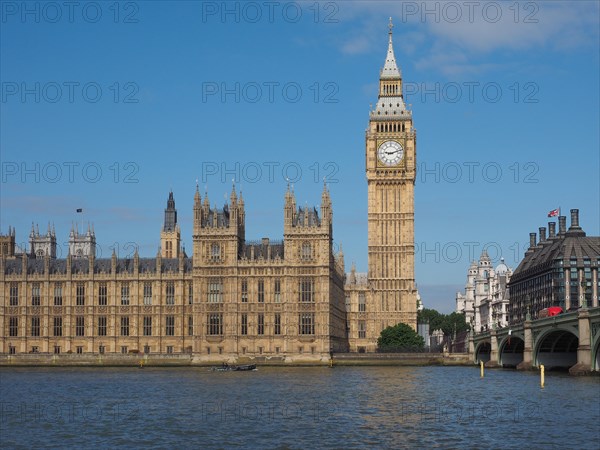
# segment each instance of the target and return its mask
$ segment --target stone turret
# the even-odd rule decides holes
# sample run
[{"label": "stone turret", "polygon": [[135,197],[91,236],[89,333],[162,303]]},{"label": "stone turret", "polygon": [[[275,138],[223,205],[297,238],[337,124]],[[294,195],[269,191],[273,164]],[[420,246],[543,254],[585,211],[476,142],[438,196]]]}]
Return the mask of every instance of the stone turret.
[{"label": "stone turret", "polygon": [[41,258],[46,255],[49,255],[52,259],[56,258],[56,236],[54,228],[49,223],[46,235],[40,234],[38,225],[34,226],[32,222],[32,227],[29,238],[30,238],[30,250],[29,255],[33,258]]},{"label": "stone turret", "polygon": [[73,258],[89,258],[90,256],[95,255],[96,249],[96,236],[93,228],[88,222],[87,232],[80,234],[76,223],[73,223],[69,235],[69,252]]},{"label": "stone turret", "polygon": [[164,212],[164,223],[161,232],[161,255],[165,258],[177,258],[179,254],[180,244],[180,228],[177,222],[177,211],[175,207],[175,202],[173,192],[170,191],[167,202],[167,207]]},{"label": "stone turret", "polygon": [[7,258],[14,258],[15,256],[16,243],[15,242],[15,229],[9,226],[8,233],[5,235],[0,234],[0,256]]},{"label": "stone turret", "polygon": [[292,187],[291,189],[288,181],[287,189],[285,194],[284,207],[284,230],[291,230],[296,212],[296,201],[294,192]]}]

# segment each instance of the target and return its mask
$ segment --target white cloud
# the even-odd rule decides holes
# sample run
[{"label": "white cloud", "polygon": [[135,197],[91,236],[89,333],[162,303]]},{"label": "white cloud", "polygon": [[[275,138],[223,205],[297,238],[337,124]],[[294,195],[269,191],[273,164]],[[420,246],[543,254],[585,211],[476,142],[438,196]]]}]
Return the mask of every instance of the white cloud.
[{"label": "white cloud", "polygon": [[354,37],[347,41],[342,45],[342,52],[346,54],[353,54],[364,53],[368,51],[371,47],[371,42],[369,38],[363,35],[363,36]]},{"label": "white cloud", "polygon": [[358,1],[342,3],[340,7],[341,21],[358,21],[362,22],[360,36],[347,37],[340,45],[342,52],[352,54],[381,50],[382,35],[386,29],[388,15],[394,18],[394,41],[396,50],[408,55],[418,54],[423,56],[415,64],[422,69],[435,69],[446,75],[475,74],[499,68],[485,60],[488,55],[499,51],[528,52],[539,49],[562,52],[597,44],[599,24],[599,2],[478,2],[471,8],[469,2],[460,1],[414,2]]},{"label": "white cloud", "polygon": [[500,64],[484,63],[475,63],[472,58],[468,57],[465,51],[455,48],[449,48],[443,45],[437,45],[423,56],[414,60],[415,67],[419,70],[436,70],[449,77],[455,77],[463,75],[479,75],[485,72],[499,68]]},{"label": "white cloud", "polygon": [[410,55],[417,54],[422,47],[426,42],[427,37],[425,32],[411,31],[405,31],[400,35],[401,39],[396,39],[394,46],[405,54]]},{"label": "white cloud", "polygon": [[[439,22],[431,21],[426,24],[435,36],[443,41],[457,45],[467,50],[485,53],[501,49],[524,50],[548,45],[555,48],[563,48],[565,39],[574,45],[586,43],[589,33],[593,33],[598,24],[598,4],[594,2],[530,2],[520,3],[517,9],[514,3],[481,2],[482,5],[491,4],[500,5],[494,14],[482,9],[474,13],[472,23],[469,19],[468,14],[464,14],[460,21],[453,23],[443,19],[443,13]],[[495,6],[487,11],[494,11]],[[469,12],[466,7],[463,12]]]}]

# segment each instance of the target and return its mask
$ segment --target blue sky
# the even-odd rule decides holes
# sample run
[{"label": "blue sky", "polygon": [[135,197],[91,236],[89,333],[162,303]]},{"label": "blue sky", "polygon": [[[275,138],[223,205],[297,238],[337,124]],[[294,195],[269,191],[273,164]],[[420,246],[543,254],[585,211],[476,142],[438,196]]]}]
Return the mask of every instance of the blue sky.
[{"label": "blue sky", "polygon": [[416,217],[416,277],[425,305],[447,312],[454,308],[454,293],[464,286],[468,264],[485,246],[496,262],[501,256],[515,269],[528,242],[528,233],[547,223],[546,212],[560,206],[567,216],[569,208],[580,208],[581,224],[589,235],[599,235],[599,14],[597,2],[483,2],[469,10],[469,2],[162,2],[80,3],[71,10],[61,2],[2,2],[0,74],[2,85],[0,136],[2,170],[0,230],[15,226],[19,243],[26,243],[32,221],[45,230],[49,221],[55,225],[63,257],[72,221],[82,221],[75,209],[84,208],[84,220],[93,222],[102,256],[107,256],[115,245],[124,257],[135,243],[143,256],[155,256],[169,189],[174,191],[184,245],[191,253],[191,212],[196,179],[213,204],[222,205],[234,177],[245,198],[247,239],[282,239],[285,178],[291,177],[299,204],[319,204],[324,175],[328,180],[333,203],[335,244],[343,246],[348,270],[354,260],[359,271],[367,270],[367,202],[364,169],[364,136],[370,104],[376,103],[378,77],[387,49],[388,16],[394,16],[394,45],[405,83],[405,101],[411,105],[417,133],[418,171],[415,193]]}]

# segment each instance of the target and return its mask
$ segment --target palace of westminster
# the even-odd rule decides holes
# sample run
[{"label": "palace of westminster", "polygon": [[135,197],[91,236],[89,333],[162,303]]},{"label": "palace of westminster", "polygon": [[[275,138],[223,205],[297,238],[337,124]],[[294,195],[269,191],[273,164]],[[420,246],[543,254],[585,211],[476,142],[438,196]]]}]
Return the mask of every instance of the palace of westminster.
[{"label": "palace of westminster", "polygon": [[402,322],[416,328],[417,305],[414,275],[414,191],[416,159],[416,135],[410,112],[403,102],[401,73],[396,64],[390,23],[388,52],[380,74],[378,102],[371,112],[366,137],[366,173],[368,193],[368,274],[345,273],[343,253],[333,254],[333,210],[328,189],[324,185],[320,207],[298,207],[292,190],[285,191],[283,241],[247,241],[245,234],[245,202],[234,188],[224,208],[211,207],[207,194],[202,197],[196,188],[193,210],[193,253],[190,258],[182,248],[173,192],[169,194],[160,241],[160,250],[155,258],[141,258],[136,251],[132,258],[95,258],[95,232],[71,229],[68,255],[65,259],[56,259],[56,233],[50,228],[45,236],[32,227],[29,251],[17,251],[14,227],[0,238],[0,353],[80,353],[84,354],[135,353],[190,353],[201,360],[258,356],[297,359],[323,359],[332,352],[375,352],[378,338],[383,328]]}]

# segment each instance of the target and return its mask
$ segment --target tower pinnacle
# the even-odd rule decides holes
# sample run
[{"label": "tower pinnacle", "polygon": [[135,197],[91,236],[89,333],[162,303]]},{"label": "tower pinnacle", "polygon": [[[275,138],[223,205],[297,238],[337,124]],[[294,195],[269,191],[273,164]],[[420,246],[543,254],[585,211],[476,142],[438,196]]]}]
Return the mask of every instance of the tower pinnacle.
[{"label": "tower pinnacle", "polygon": [[393,26],[392,19],[390,16],[389,29],[389,38],[388,49],[383,69],[382,68],[380,79],[397,79],[401,78],[401,74],[397,66],[393,46],[393,42],[392,38],[393,32]]},{"label": "tower pinnacle", "polygon": [[371,109],[371,120],[405,120],[411,118],[411,112],[407,109],[403,99],[402,86],[402,76],[397,64],[394,52],[392,36],[393,34],[393,26],[392,19],[390,16],[388,36],[389,36],[388,48],[384,65],[380,73],[378,101],[374,109]]},{"label": "tower pinnacle", "polygon": [[[175,258],[179,256],[180,240],[180,230],[177,221],[177,210],[175,206],[175,202],[173,192],[174,191],[170,190],[167,202],[167,207],[164,212],[164,224],[161,233],[161,245],[159,250],[163,258]],[[197,200],[199,203],[199,198]]]},{"label": "tower pinnacle", "polygon": [[174,192],[170,191],[167,203],[167,207],[164,214],[164,222],[163,231],[174,231],[177,224],[177,211],[175,207],[175,203],[173,193]]}]

